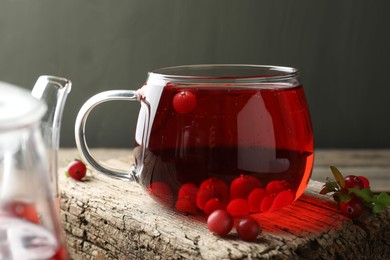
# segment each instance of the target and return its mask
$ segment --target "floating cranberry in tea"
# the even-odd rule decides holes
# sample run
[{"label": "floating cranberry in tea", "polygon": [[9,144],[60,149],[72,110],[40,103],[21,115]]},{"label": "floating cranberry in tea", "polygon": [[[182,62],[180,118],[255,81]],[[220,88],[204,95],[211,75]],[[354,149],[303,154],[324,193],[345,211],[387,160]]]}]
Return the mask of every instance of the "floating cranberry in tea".
[{"label": "floating cranberry in tea", "polygon": [[268,195],[266,191],[264,189],[260,188],[256,188],[249,194],[248,199],[249,211],[252,212],[259,212],[262,210],[260,209],[263,198]]},{"label": "floating cranberry in tea", "polygon": [[264,197],[261,202],[260,209],[261,212],[265,212],[269,211],[269,210],[272,206],[274,199],[275,199],[275,195],[268,195]]},{"label": "floating cranberry in tea", "polygon": [[291,189],[290,185],[287,181],[283,180],[274,180],[270,182],[269,182],[266,187],[266,190],[268,194],[276,194],[284,190],[286,190]]},{"label": "floating cranberry in tea", "polygon": [[239,177],[233,180],[230,186],[230,200],[234,199],[239,198],[247,199],[252,190],[256,188],[260,188],[262,187],[262,183],[256,178],[248,175],[240,175]]},{"label": "floating cranberry in tea", "polygon": [[199,213],[197,208],[196,205],[196,196],[198,191],[198,187],[194,184],[190,183],[186,183],[181,186],[178,192],[178,198],[176,202],[175,207],[178,212],[186,213],[194,215]]},{"label": "floating cranberry in tea", "polygon": [[176,112],[180,113],[181,114],[185,114],[190,112],[195,109],[197,102],[196,97],[191,91],[187,90],[182,90],[174,96],[173,101],[173,106]]},{"label": "floating cranberry in tea", "polygon": [[166,206],[172,206],[173,200],[173,194],[171,188],[166,184],[162,182],[154,182],[150,184],[147,190],[149,194],[159,202]]},{"label": "floating cranberry in tea", "polygon": [[221,209],[226,209],[226,204],[222,203],[218,198],[213,198],[208,201],[207,202],[204,207],[204,212],[207,217],[209,215],[216,210]]},{"label": "floating cranberry in tea", "polygon": [[230,201],[227,207],[227,211],[234,217],[240,217],[249,215],[249,206],[247,200],[238,198],[239,199],[234,199]]},{"label": "floating cranberry in tea", "polygon": [[190,214],[194,215],[198,214],[198,211],[196,206],[194,202],[189,198],[181,197],[183,198],[178,198],[178,200],[176,202],[175,207],[178,212]]},{"label": "floating cranberry in tea", "polygon": [[295,193],[290,190],[285,190],[280,192],[275,196],[271,208],[268,210],[273,211],[278,210],[282,208],[291,204],[295,199]]},{"label": "floating cranberry in tea", "polygon": [[216,198],[220,200],[222,204],[227,204],[229,200],[229,189],[225,182],[219,179],[213,177],[203,181],[199,188],[196,199],[196,204],[198,208],[204,210],[205,204],[211,199]]},{"label": "floating cranberry in tea", "polygon": [[196,197],[198,192],[198,188],[195,184],[191,183],[186,183],[181,186],[178,192],[178,198],[188,198],[195,203],[196,201]]}]

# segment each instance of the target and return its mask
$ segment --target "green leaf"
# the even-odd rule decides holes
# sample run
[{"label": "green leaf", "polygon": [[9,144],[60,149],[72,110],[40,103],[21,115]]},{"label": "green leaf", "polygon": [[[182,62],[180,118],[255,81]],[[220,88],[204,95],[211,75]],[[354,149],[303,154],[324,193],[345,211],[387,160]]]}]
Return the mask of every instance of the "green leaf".
[{"label": "green leaf", "polygon": [[390,206],[390,195],[387,193],[383,192],[375,196],[375,198],[374,205],[372,210],[375,214],[376,213],[383,211],[387,206]]},{"label": "green leaf", "polygon": [[386,206],[380,203],[376,203],[373,205],[372,212],[374,213],[378,213],[383,211],[386,207]]},{"label": "green leaf", "polygon": [[339,190],[339,185],[336,181],[332,181],[328,180],[323,186],[320,192],[320,194],[324,194],[332,192],[335,192]]},{"label": "green leaf", "polygon": [[334,166],[330,166],[330,168],[334,177],[335,181],[333,181],[328,178],[326,183],[323,186],[320,192],[322,194],[330,193],[333,192],[332,196],[335,201],[339,203],[343,203],[347,202],[354,197],[358,199],[371,209],[373,213],[377,213],[381,212],[386,209],[386,207],[390,206],[390,194],[385,192],[379,193],[373,193],[370,188],[359,189],[357,188],[345,188],[345,181],[343,176],[339,170]]},{"label": "green leaf", "polygon": [[360,198],[364,200],[365,202],[370,203],[376,201],[374,194],[369,188],[360,189],[356,188],[348,188],[347,190],[352,193],[356,195]]},{"label": "green leaf", "polygon": [[340,171],[334,166],[330,166],[330,168],[335,179],[339,184],[341,188],[345,188],[345,183],[344,178]]},{"label": "green leaf", "polygon": [[350,200],[352,197],[351,195],[347,193],[339,192],[339,201],[340,203],[344,203]]},{"label": "green leaf", "polygon": [[390,195],[387,193],[383,192],[381,193],[376,197],[376,201],[374,202],[379,203],[380,203],[384,205],[385,206],[389,206],[390,204]]},{"label": "green leaf", "polygon": [[65,171],[66,178],[67,176],[69,179],[70,176],[68,171]]}]

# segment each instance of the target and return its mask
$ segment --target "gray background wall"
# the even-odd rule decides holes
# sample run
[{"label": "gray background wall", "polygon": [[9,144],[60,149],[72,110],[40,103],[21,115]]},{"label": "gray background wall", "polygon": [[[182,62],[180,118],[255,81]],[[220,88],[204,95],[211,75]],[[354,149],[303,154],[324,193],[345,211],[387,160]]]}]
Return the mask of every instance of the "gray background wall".
[{"label": "gray background wall", "polygon": [[[61,141],[61,146],[74,146],[73,126],[77,112],[89,96],[105,90],[123,88],[136,89],[143,83],[149,70],[165,66],[202,63],[246,63],[294,66],[300,69],[310,107],[315,134],[316,148],[379,148],[390,147],[390,101],[389,67],[390,55],[390,2],[386,0],[369,1],[357,0],[233,1],[168,0],[164,1],[138,0],[125,0],[107,1],[103,0],[65,1],[38,0],[32,1],[0,0],[0,79],[31,89],[39,75],[48,74],[66,77],[72,80],[73,88],[65,108]],[[88,140],[92,147],[123,146],[132,146],[136,113],[139,105],[120,102],[115,104],[105,104],[91,115],[88,127]]]}]

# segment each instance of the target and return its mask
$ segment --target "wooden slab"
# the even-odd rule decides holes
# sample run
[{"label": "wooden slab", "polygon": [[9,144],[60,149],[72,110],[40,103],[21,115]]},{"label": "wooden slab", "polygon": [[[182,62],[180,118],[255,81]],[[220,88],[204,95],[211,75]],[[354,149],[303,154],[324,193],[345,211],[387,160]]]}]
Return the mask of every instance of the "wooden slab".
[{"label": "wooden slab", "polygon": [[[208,231],[203,217],[194,217],[181,215],[162,207],[151,199],[137,184],[109,178],[93,171],[91,177],[83,182],[77,182],[60,175],[61,199],[61,214],[70,253],[73,259],[252,259],[259,258],[314,259],[343,258],[390,259],[390,208],[383,213],[369,216],[354,222],[340,214],[334,202],[326,196],[320,195],[318,192],[322,186],[321,182],[311,181],[305,194],[292,205],[276,212],[258,214],[254,215],[263,229],[262,235],[254,242],[244,242],[238,239],[234,232],[226,240],[213,235]],[[114,155],[106,162],[119,167],[128,167],[130,157],[125,153],[123,157]]]}]

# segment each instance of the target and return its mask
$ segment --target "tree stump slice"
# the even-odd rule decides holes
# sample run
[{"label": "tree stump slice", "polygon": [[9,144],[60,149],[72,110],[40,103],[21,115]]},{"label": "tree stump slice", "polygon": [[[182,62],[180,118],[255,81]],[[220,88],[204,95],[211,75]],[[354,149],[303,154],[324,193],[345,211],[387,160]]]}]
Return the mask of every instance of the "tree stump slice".
[{"label": "tree stump slice", "polygon": [[[300,199],[279,211],[252,215],[259,222],[263,230],[262,234],[253,243],[239,240],[234,230],[226,239],[215,236],[208,231],[205,217],[185,216],[166,209],[150,198],[138,184],[110,178],[93,171],[85,181],[79,182],[60,174],[61,200],[61,219],[64,227],[69,253],[73,259],[256,259],[260,258],[271,259],[390,259],[390,208],[379,214],[365,216],[353,222],[340,213],[335,202],[327,196],[318,194],[323,184],[317,181],[310,181],[307,189]],[[109,165],[120,168],[129,167],[129,157],[108,160]]]}]

